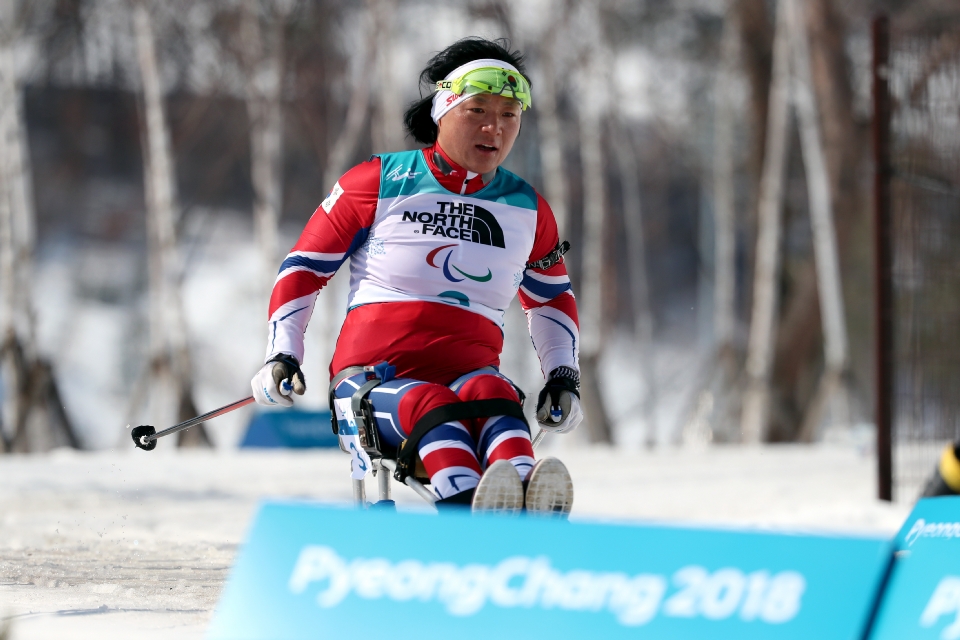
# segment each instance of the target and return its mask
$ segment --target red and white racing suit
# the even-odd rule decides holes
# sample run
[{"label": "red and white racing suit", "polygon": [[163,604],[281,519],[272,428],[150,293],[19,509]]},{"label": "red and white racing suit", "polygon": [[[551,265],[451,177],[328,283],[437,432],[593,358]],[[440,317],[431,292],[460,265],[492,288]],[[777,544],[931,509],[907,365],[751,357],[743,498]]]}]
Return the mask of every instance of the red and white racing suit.
[{"label": "red and white racing suit", "polygon": [[[435,407],[465,400],[518,397],[511,383],[495,371],[503,346],[503,313],[516,294],[526,314],[531,337],[545,375],[560,365],[578,369],[579,332],[575,299],[562,261],[546,269],[526,267],[552,253],[559,241],[555,218],[546,201],[521,179],[502,168],[485,177],[463,170],[436,145],[421,150],[375,157],[347,171],[316,211],[282,265],[271,295],[267,359],[283,352],[304,361],[303,336],[319,291],[343,263],[350,259],[351,283],[349,307],[330,366],[331,377],[346,367],[387,361],[396,368],[396,379],[370,393],[382,439],[398,445],[420,417]],[[523,478],[534,462],[527,424],[506,415],[482,419],[458,421],[432,429],[420,442],[419,451],[436,493],[443,498],[476,486],[482,468],[500,458],[512,461]],[[347,379],[338,386],[337,396],[349,395],[357,385]]]}]

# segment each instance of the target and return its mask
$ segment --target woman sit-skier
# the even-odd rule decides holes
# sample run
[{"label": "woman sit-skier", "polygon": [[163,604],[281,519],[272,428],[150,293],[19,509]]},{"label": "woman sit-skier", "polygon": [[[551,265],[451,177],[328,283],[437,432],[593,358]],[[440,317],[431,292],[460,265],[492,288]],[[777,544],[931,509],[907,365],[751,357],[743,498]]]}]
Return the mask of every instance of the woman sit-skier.
[{"label": "woman sit-skier", "polygon": [[522,112],[531,105],[530,83],[525,76],[522,55],[496,42],[467,37],[431,58],[420,78],[434,93],[410,106],[404,117],[406,129],[425,149],[378,155],[346,172],[314,214],[281,267],[272,292],[266,364],[251,381],[259,404],[292,406],[291,392],[303,394],[304,333],[319,291],[348,258],[351,280],[348,308],[330,368],[335,398],[352,398],[364,385],[382,448],[402,449],[400,460],[419,454],[441,508],[450,505],[471,506],[475,510],[569,513],[573,488],[565,466],[553,457],[536,462],[516,387],[497,370],[503,345],[503,312],[518,294],[547,383],[538,398],[537,419],[542,429],[559,434],[574,429],[582,420],[579,398],[578,333],[577,308],[563,261],[555,218],[548,204],[527,182],[500,167],[510,152],[520,130]]}]

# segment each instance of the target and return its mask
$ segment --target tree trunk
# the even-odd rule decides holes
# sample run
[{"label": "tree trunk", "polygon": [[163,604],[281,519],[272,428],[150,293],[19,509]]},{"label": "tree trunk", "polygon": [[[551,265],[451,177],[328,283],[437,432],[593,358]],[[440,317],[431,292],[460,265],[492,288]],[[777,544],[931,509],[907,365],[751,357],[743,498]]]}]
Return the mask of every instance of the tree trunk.
[{"label": "tree trunk", "polygon": [[[367,123],[373,123],[371,116],[372,98],[370,78],[374,78],[378,69],[376,56],[378,48],[375,18],[371,2],[366,13],[363,31],[355,52],[356,68],[345,68],[345,81],[350,87],[350,93],[346,104],[345,119],[341,126],[333,126],[336,136],[325,159],[324,168],[323,188],[330,191],[348,168],[356,152]],[[317,326],[321,342],[313,351],[320,362],[331,362],[342,322],[350,275],[346,273],[330,280],[325,288],[324,293],[317,298],[313,321]]]},{"label": "tree trunk", "polygon": [[715,252],[714,291],[714,333],[718,363],[726,369],[733,358],[736,323],[735,295],[736,263],[735,242],[736,234],[733,133],[735,116],[733,102],[733,89],[739,57],[739,31],[734,11],[728,11],[722,38],[720,68],[715,87],[715,114],[713,171]]},{"label": "tree trunk", "polygon": [[719,68],[714,87],[713,140],[712,159],[707,160],[712,166],[712,185],[704,185],[713,193],[712,247],[706,242],[706,250],[713,249],[712,300],[713,353],[707,365],[691,416],[682,430],[683,442],[699,446],[716,441],[726,442],[739,440],[739,406],[741,399],[737,379],[738,356],[735,342],[737,322],[736,297],[736,246],[737,222],[734,172],[738,162],[734,133],[737,118],[734,91],[741,59],[741,38],[736,3],[731,1],[725,17],[721,41]]},{"label": "tree trunk", "polygon": [[584,355],[581,351],[580,364],[582,375],[582,405],[585,417],[588,438],[591,443],[598,443],[613,444],[613,437],[605,405],[600,387],[598,354],[590,354]]},{"label": "tree trunk", "polygon": [[789,25],[784,7],[786,0],[780,0],[778,4],[776,30],[774,45],[774,65],[770,91],[763,173],[759,191],[757,244],[754,271],[753,303],[746,366],[747,377],[741,419],[742,438],[745,443],[754,444],[762,442],[767,434],[770,397],[770,375],[776,338],[777,294],[779,279],[782,192],[788,142],[790,51]]},{"label": "tree trunk", "polygon": [[[2,296],[2,318],[0,324],[2,331],[0,338],[5,345],[12,343],[15,338],[11,321],[12,308],[13,276],[12,217],[4,189],[0,186],[0,296]],[[12,438],[13,427],[6,427],[15,423],[17,419],[19,395],[10,391],[18,386],[15,382],[18,372],[4,349],[0,361],[0,378],[4,385],[2,409],[0,416],[0,453],[5,453],[8,448],[8,430]]]},{"label": "tree trunk", "polygon": [[377,44],[373,27],[373,15],[367,21],[368,26],[355,55],[359,58],[358,69],[354,74],[347,74],[351,89],[346,109],[346,118],[329,152],[324,168],[324,189],[331,189],[347,168],[349,163],[355,152],[370,110],[371,85],[369,81],[376,69]]},{"label": "tree trunk", "polygon": [[860,171],[867,147],[865,130],[858,127],[854,120],[853,93],[850,80],[851,74],[845,47],[847,28],[834,3],[827,0],[809,0],[803,3],[808,31],[812,87],[819,110],[819,122],[823,141],[825,160],[830,180],[829,187],[834,211],[838,212],[838,225],[845,232],[855,219],[865,211],[863,190],[860,183]]},{"label": "tree trunk", "polygon": [[37,358],[29,360],[18,341],[7,345],[8,357],[12,358],[18,371],[24,372],[17,376],[19,385],[17,392],[20,398],[20,405],[25,409],[19,414],[14,437],[10,444],[10,451],[18,453],[41,452],[60,447],[81,448],[63,406],[50,364],[45,360]]},{"label": "tree trunk", "polygon": [[[3,397],[3,419],[11,439],[19,437],[19,427],[27,413],[28,403],[21,390],[26,388],[27,366],[23,353],[24,346],[21,339],[29,317],[25,317],[23,303],[24,290],[22,253],[25,236],[19,224],[24,218],[16,209],[18,199],[15,195],[19,160],[12,136],[20,134],[16,130],[18,123],[14,51],[16,36],[13,25],[13,3],[3,2],[0,37],[0,173],[0,269],[0,294],[2,298],[2,333],[0,341],[5,387]],[[0,439],[0,450],[7,449],[7,435]]]},{"label": "tree trunk", "polygon": [[[817,105],[813,92],[805,16],[795,0],[788,0],[793,48],[794,91],[810,206],[810,215],[814,241],[814,254],[824,339],[824,354],[825,368],[818,390],[809,406],[800,430],[800,439],[809,442],[815,437],[827,404],[834,399],[841,408],[848,405],[842,384],[848,363],[848,342],[836,237],[829,181],[820,131]],[[835,416],[844,422],[846,416]]]},{"label": "tree trunk", "polygon": [[371,124],[374,152],[378,153],[400,151],[404,146],[404,133],[402,127],[403,108],[400,99],[400,92],[393,89],[396,77],[393,67],[393,48],[390,43],[396,30],[395,22],[396,0],[368,0],[368,6],[373,18],[377,44],[374,48],[377,72],[375,76],[374,97],[377,108],[377,116]]},{"label": "tree trunk", "polygon": [[[742,54],[742,65],[750,86],[750,107],[751,121],[757,125],[752,130],[750,159],[748,164],[750,176],[754,184],[759,185],[763,171],[766,142],[766,129],[768,104],[772,74],[774,29],[769,16],[766,0],[732,0],[732,9],[739,28]],[[752,203],[750,209],[756,212],[756,205]]]},{"label": "tree trunk", "polygon": [[283,131],[282,91],[284,67],[284,33],[282,16],[267,10],[268,36],[265,44],[257,0],[248,0],[244,6],[241,30],[247,73],[246,102],[250,125],[251,173],[255,197],[254,208],[255,235],[263,265],[264,281],[262,286],[265,296],[269,294],[278,265],[278,224],[282,209]]},{"label": "tree trunk", "polygon": [[[835,6],[822,0],[811,0],[803,4],[808,31],[812,86],[819,113],[819,125],[823,146],[838,246],[848,247],[858,241],[854,234],[865,232],[864,217],[869,213],[865,206],[870,198],[859,178],[869,145],[865,133],[854,121],[850,72],[844,46],[846,27]],[[785,405],[783,415],[796,415],[795,424],[781,425],[782,437],[812,437],[810,424],[819,423],[818,415],[823,409],[822,398],[834,383],[826,376],[818,386],[802,394],[798,383],[820,367],[821,345],[819,340],[820,304],[814,263],[810,262],[803,265],[796,275],[792,294],[785,302],[781,319],[773,381]],[[845,294],[847,320],[854,326],[869,326],[872,288],[869,281],[857,282],[848,278]],[[850,348],[869,353],[871,344],[865,332],[852,332]],[[855,253],[847,251],[841,256],[840,267],[856,258]],[[841,394],[838,410],[842,420],[849,407],[844,407]],[[845,375],[838,382],[844,391],[848,386]]]},{"label": "tree trunk", "polygon": [[644,415],[646,423],[646,447],[651,448],[656,445],[658,437],[656,414],[657,410],[657,387],[654,342],[654,317],[651,309],[646,264],[646,252],[639,178],[640,170],[629,132],[623,122],[617,119],[617,130],[613,136],[613,148],[619,171],[624,222],[627,237],[629,281],[631,288],[631,297],[634,339],[639,348],[640,360],[639,367],[643,377],[646,393],[644,400]]},{"label": "tree trunk", "polygon": [[[772,75],[774,24],[770,12],[771,3],[766,0],[730,0],[739,31],[740,39],[741,65],[749,87],[748,115],[749,149],[747,157],[747,196],[745,207],[746,214],[741,223],[742,234],[745,240],[744,251],[748,274],[754,272],[760,189],[763,171],[767,129],[770,88]],[[753,298],[752,281],[747,280],[739,299]],[[749,314],[749,306],[745,311]],[[735,422],[739,425],[739,417]]]},{"label": "tree trunk", "polygon": [[[583,240],[578,314],[580,318],[581,340],[580,355],[585,413],[590,441],[611,443],[613,439],[600,390],[598,363],[603,343],[603,279],[604,232],[607,206],[604,158],[602,147],[602,123],[608,111],[607,105],[596,95],[591,94],[580,97],[577,107],[579,126],[583,189]],[[588,49],[584,54],[583,70],[586,77],[596,77],[609,67],[597,60],[598,51]],[[583,6],[587,19],[593,24],[587,25],[587,33],[600,28],[598,5],[594,2]]]},{"label": "tree trunk", "polygon": [[566,12],[563,12],[548,31],[540,47],[538,59],[541,71],[537,88],[537,119],[543,183],[546,197],[554,213],[561,239],[568,233],[569,194],[566,182],[562,130],[558,114],[558,104],[556,70],[553,62],[555,58],[556,35],[566,21]]},{"label": "tree trunk", "polygon": [[[18,34],[15,3],[5,2],[0,5],[0,286],[3,298],[0,325],[0,362],[3,368],[5,385],[3,419],[0,423],[0,452],[8,450],[20,452],[44,451],[61,446],[80,447],[71,425],[59,402],[59,394],[50,364],[39,356],[35,336],[36,318],[31,297],[35,228],[28,154],[20,91],[14,55]],[[58,404],[52,413],[50,404]]]},{"label": "tree trunk", "polygon": [[[18,390],[22,385],[20,381],[23,372],[13,355],[13,347],[18,347],[16,327],[17,323],[17,303],[16,244],[14,236],[14,218],[11,203],[9,182],[4,175],[0,183],[0,303],[0,340],[2,344],[2,377],[4,385],[2,416],[0,423],[0,453],[8,449],[8,439],[14,436],[22,409],[22,400]],[[0,88],[0,127],[7,118],[12,105],[2,87],[6,85],[6,77],[12,71],[10,45],[6,42],[0,42],[0,81],[4,81]],[[0,142],[6,139],[5,131],[0,130]],[[4,166],[0,165],[0,171],[5,170]]]},{"label": "tree trunk", "polygon": [[[195,410],[192,394],[192,371],[182,299],[179,257],[176,243],[175,218],[176,199],[172,157],[164,111],[160,76],[150,13],[143,2],[137,2],[133,9],[133,19],[142,86],[142,118],[144,134],[144,151],[150,284],[150,324],[151,418],[163,425],[172,425],[183,413]],[[179,434],[178,446],[209,445],[209,439],[202,424]]]}]

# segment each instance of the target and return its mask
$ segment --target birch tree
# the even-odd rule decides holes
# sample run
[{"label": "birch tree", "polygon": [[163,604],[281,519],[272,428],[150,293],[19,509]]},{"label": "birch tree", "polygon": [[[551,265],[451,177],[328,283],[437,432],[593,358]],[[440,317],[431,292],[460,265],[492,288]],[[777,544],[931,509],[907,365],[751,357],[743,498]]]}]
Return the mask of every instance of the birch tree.
[{"label": "birch tree", "polygon": [[603,344],[602,336],[603,280],[604,231],[607,207],[604,156],[602,148],[603,122],[609,111],[607,97],[596,83],[590,83],[589,78],[602,77],[610,65],[600,49],[602,38],[598,3],[594,0],[580,5],[582,18],[578,26],[588,34],[579,70],[581,86],[591,86],[591,90],[579,98],[577,108],[583,190],[583,231],[581,273],[578,311],[581,324],[581,341],[580,358],[583,388],[582,392],[589,437],[592,442],[612,442],[612,433],[600,391],[599,376],[599,360]]},{"label": "birch tree", "polygon": [[404,133],[402,128],[403,110],[400,92],[394,90],[395,78],[391,42],[396,32],[396,17],[397,5],[396,0],[366,0],[373,21],[376,44],[374,54],[376,67],[374,99],[376,107],[376,116],[371,123],[371,129],[374,151],[378,153],[403,150],[404,145]]},{"label": "birch tree", "polygon": [[[14,212],[13,194],[16,189],[13,183],[16,161],[11,155],[10,126],[17,121],[17,108],[14,49],[16,38],[15,8],[12,2],[3,2],[0,6],[0,90],[0,183],[0,294],[3,300],[0,319],[4,391],[3,398],[3,424],[9,424],[10,438],[13,438],[26,407],[21,390],[27,373],[23,365],[21,337],[24,328],[29,327],[30,317],[24,318],[22,303],[22,282],[21,247],[30,240],[26,229],[18,229],[14,218],[22,218]],[[0,429],[0,452],[7,451],[7,435]]]},{"label": "birch tree", "polygon": [[735,341],[736,325],[736,212],[735,169],[738,159],[734,136],[736,121],[735,97],[739,78],[741,32],[735,0],[728,4],[721,38],[719,67],[714,84],[712,171],[712,186],[708,182],[705,188],[712,188],[713,200],[713,264],[712,283],[713,335],[714,341],[712,359],[704,388],[700,390],[693,416],[683,431],[684,439],[701,444],[718,439],[727,441],[739,438],[734,432],[740,415],[732,415],[738,410],[739,390],[736,385],[737,361]]},{"label": "birch tree", "polygon": [[560,237],[564,238],[569,229],[568,224],[569,199],[565,171],[562,130],[558,113],[558,87],[556,63],[558,59],[557,36],[565,30],[569,17],[569,9],[564,2],[541,38],[538,48],[539,75],[536,90],[536,103],[539,138],[539,150],[541,159],[543,184],[547,200],[550,204],[556,219]]},{"label": "birch tree", "polygon": [[0,312],[0,360],[4,373],[3,420],[0,424],[0,453],[9,449],[17,452],[44,451],[59,446],[80,447],[64,409],[50,363],[39,355],[36,339],[36,315],[32,299],[35,228],[28,150],[16,56],[16,50],[22,29],[19,12],[25,6],[11,0],[0,2],[0,285],[2,301]]},{"label": "birch tree", "polygon": [[[273,281],[272,275],[278,267],[278,224],[282,209],[283,135],[283,109],[282,100],[284,69],[284,31],[286,18],[292,8],[292,3],[285,0],[273,0],[265,4],[259,0],[246,0],[243,6],[241,25],[241,45],[246,71],[246,103],[250,127],[251,173],[255,197],[254,208],[254,221],[255,235],[262,263],[262,272],[265,276],[263,285],[264,293],[268,293]],[[261,28],[264,21],[267,29]]]},{"label": "birch tree", "polygon": [[628,246],[627,252],[634,339],[639,349],[640,369],[642,373],[646,394],[644,400],[644,415],[646,423],[646,445],[651,448],[656,444],[658,436],[657,419],[657,385],[654,340],[654,318],[651,307],[646,262],[646,250],[639,179],[639,166],[635,149],[631,143],[630,133],[622,118],[615,118],[616,131],[613,137],[613,149],[620,178],[622,210]]},{"label": "birch tree", "polygon": [[774,45],[773,75],[771,80],[763,171],[760,186],[758,208],[758,229],[754,273],[753,299],[746,365],[746,389],[743,402],[741,425],[743,443],[756,444],[764,439],[768,417],[770,397],[770,381],[776,325],[777,295],[780,255],[782,193],[788,143],[789,105],[789,65],[790,50],[788,17],[781,0],[778,4]]},{"label": "birch tree", "polygon": [[[345,116],[341,126],[330,126],[335,136],[324,161],[323,188],[329,191],[349,167],[358,149],[367,124],[371,119],[371,109],[373,105],[373,84],[370,80],[377,72],[377,53],[379,46],[376,36],[376,23],[371,7],[373,3],[367,3],[359,14],[359,35],[356,39],[358,49],[344,67],[345,78],[349,93],[345,106]],[[342,320],[349,281],[349,275],[345,267],[343,274],[330,280],[325,290],[316,300],[317,311],[313,317],[323,341],[315,355],[323,362],[329,362],[333,355]]]},{"label": "birch tree", "polygon": [[[764,438],[768,419],[770,376],[775,341],[776,294],[779,272],[779,223],[786,144],[786,130],[791,100],[796,109],[810,205],[810,215],[813,231],[816,280],[824,332],[825,370],[800,434],[802,440],[811,440],[821,420],[826,402],[836,397],[841,407],[846,407],[843,378],[848,364],[848,344],[829,180],[812,81],[806,28],[800,5],[794,0],[779,0],[777,12],[777,30],[774,48],[774,74],[771,89],[767,155],[760,199],[760,232],[758,240],[754,303],[747,367],[750,385],[744,402],[743,427],[745,442],[759,442]],[[771,145],[780,144],[782,136],[782,149],[772,149]]]},{"label": "birch tree", "polygon": [[735,303],[736,231],[734,178],[735,159],[733,133],[735,117],[733,102],[733,92],[739,58],[739,31],[735,12],[731,9],[727,13],[721,43],[720,67],[715,86],[715,111],[713,177],[715,249],[714,296],[714,330],[718,362],[725,369],[729,369],[733,358],[736,323]]},{"label": "birch tree", "polygon": [[[176,238],[177,203],[173,160],[170,145],[170,137],[164,110],[162,86],[154,36],[153,23],[148,0],[134,1],[132,17],[142,86],[141,112],[147,212],[148,259],[150,311],[150,394],[149,405],[151,418],[161,424],[171,424],[197,415],[193,397],[192,367],[181,290],[181,267]],[[210,446],[210,441],[202,424],[179,433],[178,446]]]},{"label": "birch tree", "polygon": [[821,421],[827,405],[831,400],[836,400],[840,421],[845,422],[848,402],[844,379],[849,359],[849,350],[830,185],[818,117],[817,101],[814,94],[806,23],[802,11],[802,6],[794,0],[785,0],[789,15],[792,50],[793,74],[793,97],[797,113],[810,205],[810,214],[814,243],[814,257],[822,322],[824,330],[824,353],[825,369],[800,431],[800,440],[812,441]]},{"label": "birch tree", "polygon": [[354,61],[356,67],[348,70],[348,83],[350,91],[345,110],[345,118],[342,126],[335,128],[336,136],[327,155],[324,171],[324,189],[330,189],[348,167],[356,151],[370,112],[371,100],[371,83],[368,78],[372,78],[376,68],[377,45],[371,17],[367,11],[362,17],[361,33]]}]

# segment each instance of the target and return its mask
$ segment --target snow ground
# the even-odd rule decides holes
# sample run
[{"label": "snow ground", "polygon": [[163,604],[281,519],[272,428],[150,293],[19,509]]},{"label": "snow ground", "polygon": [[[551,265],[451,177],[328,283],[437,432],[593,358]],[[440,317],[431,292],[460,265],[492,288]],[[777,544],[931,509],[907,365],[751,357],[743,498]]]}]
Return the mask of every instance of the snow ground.
[{"label": "snow ground", "polygon": [[[0,614],[12,624],[11,640],[51,638],[111,640],[116,639],[201,638],[258,501],[265,497],[294,497],[341,502],[349,500],[348,459],[338,451],[252,451],[178,452],[162,445],[156,452],[57,452],[42,456],[6,456],[0,461]],[[577,485],[574,519],[630,520],[890,535],[896,531],[911,507],[875,501],[874,457],[851,445],[721,447],[648,451],[565,446],[548,438],[542,453],[555,453],[566,462]],[[402,509],[422,508],[422,500],[394,482],[394,496]]]}]

